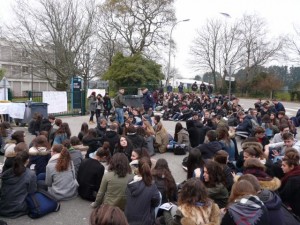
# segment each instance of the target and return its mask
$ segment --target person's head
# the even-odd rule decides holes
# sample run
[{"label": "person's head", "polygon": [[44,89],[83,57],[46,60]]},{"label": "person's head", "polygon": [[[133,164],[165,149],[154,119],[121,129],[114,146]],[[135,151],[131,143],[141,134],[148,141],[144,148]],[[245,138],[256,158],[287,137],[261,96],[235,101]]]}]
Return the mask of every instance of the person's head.
[{"label": "person's head", "polygon": [[89,128],[88,124],[85,122],[83,124],[82,122],[81,128],[81,132],[83,132],[85,134],[88,132]]},{"label": "person's head", "polygon": [[232,203],[237,200],[242,198],[246,196],[252,195],[256,195],[257,192],[256,191],[252,184],[249,181],[245,180],[241,180],[237,182],[236,182],[233,184],[230,196],[228,200],[229,204]]},{"label": "person's head", "polygon": [[7,137],[7,135],[8,135],[6,131],[9,129],[11,129],[11,126],[9,122],[4,122],[0,123],[0,133],[2,137]]},{"label": "person's head", "polygon": [[204,114],[204,118],[208,119],[211,118],[211,114],[209,110],[206,110]]},{"label": "person's head", "polygon": [[281,167],[284,173],[287,173],[294,169],[297,166],[299,166],[299,162],[300,158],[298,151],[292,148],[288,149],[287,148],[285,155],[282,160],[282,165]]},{"label": "person's head", "polygon": [[283,123],[281,124],[280,124],[278,128],[279,128],[281,134],[282,136],[285,132],[286,133],[290,132],[289,125],[287,123]]},{"label": "person's head", "polygon": [[128,225],[128,223],[123,211],[118,207],[105,204],[103,204],[93,210],[90,216],[90,224],[93,225]]},{"label": "person's head", "polygon": [[40,135],[45,136],[48,140],[49,134],[49,132],[47,131],[42,131],[41,130]]},{"label": "person's head", "polygon": [[24,173],[26,169],[26,165],[28,164],[29,160],[29,155],[28,151],[21,151],[17,153],[16,154],[15,159],[13,163],[13,171],[16,176],[20,176]]},{"label": "person's head", "polygon": [[261,191],[261,187],[259,182],[257,178],[258,177],[253,176],[255,175],[249,174],[245,174],[241,176],[237,179],[239,180],[237,181],[246,180],[251,183],[256,192],[257,192]]},{"label": "person's head", "polygon": [[116,124],[112,124],[109,126],[109,130],[112,131],[117,132],[118,130],[118,126]]},{"label": "person's head", "polygon": [[244,149],[243,153],[243,157],[245,161],[246,161],[251,158],[256,158],[260,156],[258,155],[256,150],[252,147],[247,147],[249,148]]},{"label": "person's head", "polygon": [[71,136],[71,132],[69,126],[69,124],[67,123],[62,123],[58,130],[57,129],[56,134],[66,134],[68,138],[69,137]]},{"label": "person's head", "polygon": [[253,116],[257,116],[258,113],[257,110],[252,108],[252,109],[249,110],[250,115]]},{"label": "person's head", "polygon": [[120,89],[119,87],[119,93],[124,94],[125,90],[125,89],[121,87]]},{"label": "person's head", "polygon": [[278,118],[280,119],[285,117],[285,112],[283,111],[279,111],[277,115]]},{"label": "person's head", "polygon": [[86,138],[84,137],[92,138],[96,138],[97,137],[97,133],[96,129],[92,128],[91,127],[88,131],[88,133],[83,137]]},{"label": "person's head", "polygon": [[262,162],[257,158],[250,158],[246,160],[245,160],[244,164],[244,168],[247,169],[255,169],[263,171],[265,171],[266,167],[265,169],[264,163],[263,165]]},{"label": "person's head", "polygon": [[109,167],[108,170],[110,171],[114,171],[118,176],[119,177],[125,177],[126,175],[131,173],[131,166],[130,168],[128,159],[124,153],[117,153],[113,155],[110,161]]},{"label": "person's head", "polygon": [[204,160],[202,159],[202,155],[199,149],[194,148],[190,150],[187,161],[187,177],[188,179],[192,177],[193,177],[193,173],[196,168],[198,168],[203,167],[204,163]]},{"label": "person's head", "polygon": [[154,118],[154,124],[158,124],[160,121],[161,117],[159,115],[155,115]]},{"label": "person's head", "polygon": [[138,167],[138,171],[142,178],[146,186],[151,186],[152,182],[152,178],[151,169],[152,164],[150,158],[151,157],[143,157],[139,159]]},{"label": "person's head", "polygon": [[192,120],[199,120],[199,114],[197,112],[193,112],[192,115]]},{"label": "person's head", "polygon": [[276,113],[272,113],[274,112],[270,113],[270,119],[272,122],[275,118],[276,120]]},{"label": "person's head", "polygon": [[294,135],[292,133],[288,132],[289,133],[284,133],[282,136],[283,141],[284,141],[285,146],[290,147],[292,147],[293,146],[295,141],[294,139]]},{"label": "person's head", "polygon": [[50,149],[50,145],[47,138],[45,136],[41,135],[37,136],[33,141],[33,146],[37,148],[40,147],[47,147],[45,148]]},{"label": "person's head", "polygon": [[96,92],[92,92],[91,95],[92,96],[96,97],[94,96],[96,96]]},{"label": "person's head", "polygon": [[56,126],[60,127],[62,123],[62,120],[58,118],[56,119],[55,120],[55,124]]},{"label": "person's head", "polygon": [[55,121],[55,116],[53,115],[48,115],[48,119],[51,124],[53,124]]},{"label": "person's head", "polygon": [[206,188],[202,182],[199,178],[193,178],[189,179],[184,183],[182,188],[179,194],[178,203],[178,205],[186,204],[191,206],[195,206],[197,202],[208,203],[209,201],[208,193],[207,192]]},{"label": "person's head", "polygon": [[265,129],[264,128],[259,126],[260,127],[257,127],[255,128],[254,133],[255,137],[259,138],[263,138],[265,135]]},{"label": "person's head", "polygon": [[106,128],[107,126],[107,120],[105,118],[101,118],[101,120],[99,117],[99,124],[101,128]]},{"label": "person's head", "polygon": [[70,139],[70,143],[72,146],[76,146],[81,144],[81,143],[79,139],[77,136],[72,136]]},{"label": "person's head", "polygon": [[137,148],[132,150],[131,159],[132,160],[137,160],[143,157],[147,157],[150,158],[149,154],[146,148],[142,147],[143,148]]},{"label": "person's head", "polygon": [[52,146],[51,150],[51,154],[52,156],[56,154],[60,154],[57,160],[56,166],[55,167],[56,171],[61,172],[66,171],[69,167],[71,161],[71,157],[67,148],[61,144],[56,144]]},{"label": "person's head", "polygon": [[24,142],[25,132],[20,130],[17,131],[16,131],[11,135],[11,139],[16,141],[17,144],[21,142]]},{"label": "person's head", "polygon": [[218,139],[219,140],[228,140],[229,138],[228,128],[224,126],[220,126],[222,127],[218,127],[216,131]]},{"label": "person's head", "polygon": [[220,164],[212,160],[207,160],[205,163],[203,172],[204,172],[203,176],[204,178],[204,182],[206,187],[214,187],[218,184],[222,183],[225,184],[225,174]]},{"label": "person's head", "polygon": [[214,156],[214,161],[218,162],[220,164],[226,165],[228,161],[229,155],[226,151],[222,150],[220,150],[216,152]]},{"label": "person's head", "polygon": [[217,140],[217,134],[215,130],[209,130],[208,132],[207,130],[206,136],[209,142],[212,142]]},{"label": "person's head", "polygon": [[128,146],[129,142],[129,140],[126,136],[122,135],[120,138],[119,143],[120,147],[124,148]]},{"label": "person's head", "polygon": [[148,90],[148,88],[144,87],[141,89],[143,94],[145,94]]},{"label": "person's head", "polygon": [[133,125],[129,125],[129,127],[127,129],[127,134],[135,134],[136,132],[136,127]]},{"label": "person's head", "polygon": [[98,150],[97,150],[95,155],[95,159],[99,161],[104,161],[108,163],[109,163],[111,158],[110,147],[109,149],[110,145],[109,142],[104,142],[102,147],[98,148]]},{"label": "person's head", "polygon": [[26,142],[21,142],[19,143],[15,146],[14,151],[17,155],[18,152],[24,151],[28,151],[27,152],[29,151],[27,144],[24,143]]}]

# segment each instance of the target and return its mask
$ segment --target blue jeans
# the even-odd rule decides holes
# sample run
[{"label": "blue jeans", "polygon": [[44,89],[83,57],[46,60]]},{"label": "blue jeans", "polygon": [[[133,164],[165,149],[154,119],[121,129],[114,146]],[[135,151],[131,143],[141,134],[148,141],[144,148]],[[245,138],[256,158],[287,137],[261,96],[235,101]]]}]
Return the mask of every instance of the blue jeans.
[{"label": "blue jeans", "polygon": [[116,116],[118,118],[116,118],[120,125],[121,126],[124,122],[124,113],[123,108],[115,108]]}]

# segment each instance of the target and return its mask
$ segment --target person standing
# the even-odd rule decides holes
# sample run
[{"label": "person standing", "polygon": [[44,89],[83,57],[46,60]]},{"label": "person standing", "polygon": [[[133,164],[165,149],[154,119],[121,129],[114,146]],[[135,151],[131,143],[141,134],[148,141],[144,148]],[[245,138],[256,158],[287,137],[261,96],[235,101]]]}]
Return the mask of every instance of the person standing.
[{"label": "person standing", "polygon": [[198,90],[198,86],[196,80],[192,85],[191,87],[193,92],[196,92]]},{"label": "person standing", "polygon": [[183,93],[183,89],[184,89],[183,83],[180,82],[180,85],[178,87],[178,91],[179,93]]},{"label": "person standing", "polygon": [[172,88],[171,84],[170,82],[167,86],[167,91],[168,95],[169,93],[173,92],[173,86]]},{"label": "person standing", "polygon": [[146,113],[147,113],[149,109],[153,107],[154,103],[154,100],[152,95],[149,91],[148,88],[142,88],[143,98],[143,106]]},{"label": "person standing", "polygon": [[202,83],[200,85],[200,92],[203,93],[205,92],[206,88],[206,86],[204,82],[202,80]]},{"label": "person standing", "polygon": [[117,95],[114,99],[114,105],[117,118],[117,120],[119,123],[121,127],[124,123],[124,113],[123,109],[124,105],[126,108],[126,106],[123,95],[125,90],[123,89],[125,88],[119,88],[119,91]]},{"label": "person standing", "polygon": [[96,121],[98,124],[98,119],[101,115],[102,112],[103,114],[104,107],[103,105],[104,101],[101,94],[98,94],[97,96],[96,111]]},{"label": "person standing", "polygon": [[107,119],[110,114],[110,111],[112,107],[112,105],[111,100],[108,93],[105,93],[105,95],[103,99],[104,103],[103,101],[104,110],[103,114]]},{"label": "person standing", "polygon": [[90,115],[89,123],[92,124],[96,123],[93,120],[94,115],[96,110],[97,102],[96,93],[94,92],[92,92],[90,96],[88,98],[89,105]]}]

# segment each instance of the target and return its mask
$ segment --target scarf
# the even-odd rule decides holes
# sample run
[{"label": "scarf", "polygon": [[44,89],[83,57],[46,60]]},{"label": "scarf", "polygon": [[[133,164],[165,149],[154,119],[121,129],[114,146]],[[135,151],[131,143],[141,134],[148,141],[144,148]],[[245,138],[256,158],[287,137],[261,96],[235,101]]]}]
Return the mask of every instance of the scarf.
[{"label": "scarf", "polygon": [[294,169],[293,169],[289,172],[285,174],[283,178],[281,180],[281,184],[284,185],[290,177],[296,176],[300,176],[300,166],[298,165],[299,166],[295,166]]},{"label": "scarf", "polygon": [[263,214],[262,203],[256,196],[249,196],[238,200],[238,201],[231,205],[228,210],[235,223],[235,224],[242,225],[255,225],[260,219]]},{"label": "scarf", "polygon": [[259,181],[271,181],[272,179],[266,172],[261,169],[255,168],[248,168],[244,170],[244,174],[251,174],[255,176]]}]

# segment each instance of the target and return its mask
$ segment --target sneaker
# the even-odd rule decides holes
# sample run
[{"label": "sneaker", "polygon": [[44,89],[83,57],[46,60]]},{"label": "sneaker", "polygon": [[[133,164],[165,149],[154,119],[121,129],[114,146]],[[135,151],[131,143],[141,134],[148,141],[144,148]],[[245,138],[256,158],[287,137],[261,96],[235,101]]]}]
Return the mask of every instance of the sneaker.
[{"label": "sneaker", "polygon": [[186,172],[188,170],[186,166],[182,165],[182,167]]}]

